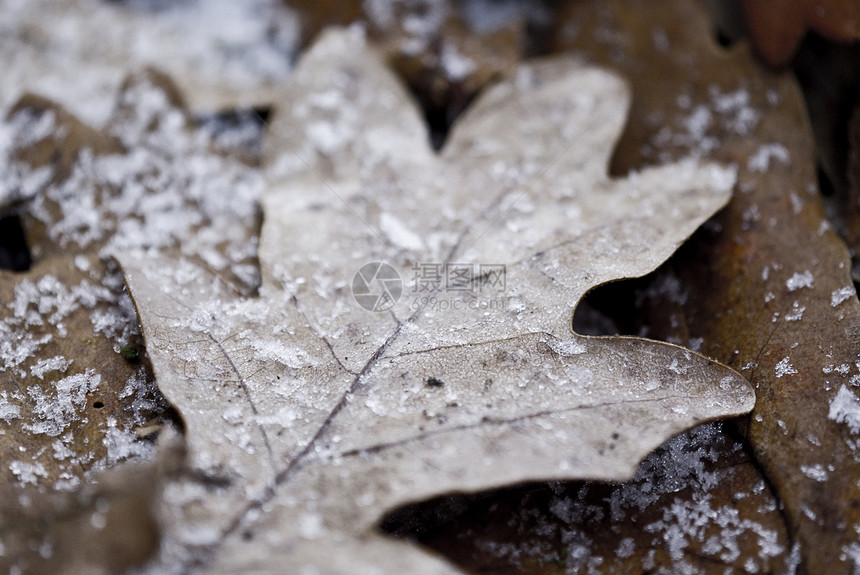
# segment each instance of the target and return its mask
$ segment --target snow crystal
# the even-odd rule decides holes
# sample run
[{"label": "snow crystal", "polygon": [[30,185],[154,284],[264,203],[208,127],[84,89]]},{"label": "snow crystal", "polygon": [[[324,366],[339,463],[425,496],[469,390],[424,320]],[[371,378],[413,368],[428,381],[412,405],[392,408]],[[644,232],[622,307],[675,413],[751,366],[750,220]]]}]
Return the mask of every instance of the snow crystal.
[{"label": "snow crystal", "polygon": [[792,207],[793,213],[796,215],[800,214],[803,210],[804,203],[801,197],[794,193],[793,191],[790,195],[790,199]]},{"label": "snow crystal", "polygon": [[742,135],[749,133],[757,124],[760,118],[760,113],[750,105],[750,95],[746,90],[742,89],[727,93],[721,93],[719,87],[715,85],[709,88],[709,93],[713,109],[721,116],[723,127]]},{"label": "snow crystal", "polygon": [[[742,228],[745,230],[749,230],[753,228],[754,223],[760,221],[761,215],[757,204],[752,204],[742,213]],[[765,267],[765,272],[770,268]],[[768,278],[764,277],[762,278],[766,280]],[[763,274],[765,277],[766,273]]]},{"label": "snow crystal", "polygon": [[71,364],[73,360],[68,360],[62,356],[55,356],[53,357],[39,360],[35,365],[31,366],[30,371],[32,375],[40,379],[44,380],[44,375],[50,371],[56,371],[65,372]]},{"label": "snow crystal", "polygon": [[829,410],[828,417],[838,423],[844,423],[848,425],[852,433],[860,433],[860,402],[851,391],[842,385],[836,396],[831,400]]},{"label": "snow crystal", "polygon": [[635,543],[633,539],[628,537],[621,540],[616,551],[616,555],[622,558],[626,558],[632,556],[635,550]]},{"label": "snow crystal", "polygon": [[853,562],[854,566],[853,572],[856,574],[860,569],[860,543],[854,542],[842,547],[842,550],[845,556],[839,558],[844,559],[849,559]]},{"label": "snow crystal", "polygon": [[787,164],[790,158],[788,150],[782,144],[764,144],[757,150],[755,154],[748,159],[747,166],[750,171],[755,172],[763,173],[768,170],[772,159],[776,160],[783,164]]},{"label": "snow crystal", "polygon": [[48,478],[48,473],[44,466],[38,462],[34,462],[12,461],[9,465],[10,470],[22,484],[34,484],[38,483],[38,478]]},{"label": "snow crystal", "polygon": [[11,419],[16,419],[20,417],[20,405],[9,403],[7,392],[4,390],[0,392],[0,419],[4,419],[8,424]]},{"label": "snow crystal", "polygon": [[667,127],[659,132],[652,140],[652,144],[657,148],[662,147],[669,143],[689,147],[693,156],[700,156],[717,147],[718,143],[717,138],[707,135],[708,131],[712,128],[714,123],[712,114],[706,106],[698,105],[681,121],[684,132],[673,134]]},{"label": "snow crystal", "polygon": [[475,71],[476,67],[475,63],[470,59],[458,53],[455,47],[451,46],[450,44],[446,44],[443,48],[441,55],[441,63],[447,74],[452,80],[462,80]]},{"label": "snow crystal", "polygon": [[817,464],[813,465],[802,465],[800,469],[801,469],[802,473],[811,479],[819,482],[823,482],[827,480],[828,474],[827,472],[821,464]]},{"label": "snow crystal", "polygon": [[801,320],[806,309],[806,307],[800,305],[796,300],[793,304],[792,309],[785,315],[784,319],[787,321],[797,321]]},{"label": "snow crystal", "polygon": [[710,166],[708,170],[708,177],[710,186],[716,191],[727,191],[732,189],[737,180],[737,168],[734,166]]},{"label": "snow crystal", "polygon": [[47,395],[40,386],[32,386],[28,388],[27,392],[33,404],[32,413],[37,418],[34,422],[23,424],[25,429],[35,434],[46,434],[52,436],[57,436],[70,424],[80,408],[84,406],[88,394],[97,388],[101,380],[100,374],[96,374],[91,368],[84,373],[80,373],[65,377],[54,384],[54,393]]},{"label": "snow crystal", "polygon": [[424,249],[424,243],[420,237],[394,216],[384,211],[380,216],[380,220],[379,225],[381,230],[390,241],[397,246],[404,249],[414,251],[420,251]]},{"label": "snow crystal", "polygon": [[842,303],[850,298],[855,295],[856,291],[854,287],[850,285],[837,289],[831,292],[831,306],[835,307]]},{"label": "snow crystal", "polygon": [[310,143],[312,143],[315,149],[327,155],[334,155],[346,145],[354,136],[350,126],[345,123],[339,123],[335,124],[327,121],[308,122],[305,127],[305,135]]},{"label": "snow crystal", "polygon": [[119,427],[115,418],[111,417],[107,421],[107,425],[102,442],[106,450],[106,457],[94,468],[104,468],[112,466],[121,461],[131,458],[149,456],[155,451],[152,443],[139,441],[136,435],[132,429],[123,429]]},{"label": "snow crystal", "polygon": [[711,114],[705,106],[698,106],[684,121],[684,125],[688,131],[691,137],[700,139],[704,138],[707,131],[712,125],[712,119]]},{"label": "snow crystal", "polygon": [[76,266],[80,271],[85,272],[89,271],[91,267],[90,262],[85,256],[81,255],[76,255],[74,261]]},{"label": "snow crystal", "polygon": [[786,282],[786,286],[790,292],[792,292],[802,288],[813,288],[814,277],[810,271],[807,270],[802,273],[794,273]]},{"label": "snow crystal", "polygon": [[778,379],[786,375],[795,374],[799,372],[790,364],[790,358],[785,357],[775,366],[775,372]]},{"label": "snow crystal", "polygon": [[549,347],[558,354],[563,357],[568,357],[581,354],[587,351],[586,345],[582,342],[574,339],[563,340],[552,338],[546,342]]},{"label": "snow crystal", "polygon": [[316,513],[303,513],[299,519],[299,528],[302,538],[310,540],[318,539],[325,535],[326,531],[324,526],[322,517]]}]

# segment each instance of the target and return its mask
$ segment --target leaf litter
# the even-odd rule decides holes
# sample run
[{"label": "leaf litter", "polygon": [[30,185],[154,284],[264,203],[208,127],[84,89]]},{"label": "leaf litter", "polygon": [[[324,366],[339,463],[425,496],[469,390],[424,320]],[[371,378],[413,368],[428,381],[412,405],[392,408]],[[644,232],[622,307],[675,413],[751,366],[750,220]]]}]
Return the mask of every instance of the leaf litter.
[{"label": "leaf litter", "polygon": [[[0,416],[0,448],[8,465],[2,469],[2,482],[11,493],[3,512],[12,514],[18,500],[30,522],[5,521],[1,538],[8,552],[2,559],[3,567],[50,571],[57,565],[77,566],[87,572],[118,569],[112,554],[83,557],[60,539],[69,535],[66,522],[55,525],[47,517],[92,513],[99,500],[122,507],[125,497],[136,503],[139,523],[123,521],[132,547],[137,532],[142,546],[152,538],[134,526],[157,526],[149,508],[159,481],[154,480],[109,490],[105,497],[84,497],[89,484],[113,481],[97,472],[129,459],[153,458],[153,436],[171,419],[152,375],[136,315],[117,266],[106,258],[107,251],[176,246],[186,255],[207,263],[249,294],[258,284],[255,241],[260,218],[256,202],[263,187],[259,170],[220,154],[211,129],[196,129],[175,88],[161,73],[145,70],[126,79],[109,124],[103,129],[90,128],[54,102],[26,94],[9,113],[2,195],[4,203],[15,206],[33,256],[33,268],[21,273],[0,270]],[[60,502],[52,491],[67,495],[71,503],[58,504],[63,512],[46,505],[27,510],[31,497]],[[156,547],[148,546],[144,554],[125,548],[128,561],[142,562]],[[46,526],[39,538],[32,525]],[[145,472],[158,479],[155,468]],[[144,491],[135,495],[132,485]]]},{"label": "leaf litter", "polygon": [[[694,155],[738,164],[738,191],[731,202],[640,294],[640,300],[662,318],[648,334],[683,344],[695,342],[700,350],[742,371],[757,388],[757,404],[748,427],[738,424],[750,447],[752,458],[784,509],[784,520],[792,543],[787,571],[842,573],[856,569],[857,478],[856,441],[852,438],[849,393],[856,381],[856,326],[858,310],[847,251],[826,219],[816,181],[812,137],[796,82],[788,76],[764,72],[742,45],[723,52],[705,40],[710,35],[701,10],[687,3],[668,1],[656,5],[625,2],[582,4],[572,7],[563,23],[561,43],[621,72],[634,84],[634,113],[613,160],[614,173]],[[676,284],[687,297],[673,300],[660,286]],[[725,106],[711,106],[715,94],[730,95]],[[701,139],[687,138],[691,125],[701,129]],[[665,42],[654,42],[656,30],[662,31]],[[650,16],[631,20],[631,11]],[[753,119],[748,123],[734,121],[731,116]]]},{"label": "leaf litter", "polygon": [[[303,58],[284,94],[270,133],[264,160],[268,179],[260,251],[262,283],[259,299],[242,297],[206,265],[174,253],[134,252],[118,255],[141,320],[159,387],[184,417],[189,463],[184,479],[166,485],[160,510],[165,531],[160,567],[218,572],[268,568],[319,569],[336,572],[459,572],[452,566],[408,544],[383,537],[375,528],[385,511],[447,492],[472,491],[548,478],[628,479],[642,458],[669,437],[701,421],[744,412],[753,405],[750,390],[738,375],[682,347],[629,338],[581,338],[570,331],[570,318],[577,301],[598,283],[649,273],[728,198],[735,180],[732,169],[690,161],[649,169],[612,181],[605,175],[613,142],[621,129],[629,95],[618,77],[566,58],[521,66],[509,79],[488,90],[460,121],[439,156],[431,152],[418,111],[357,29],[327,33]],[[387,311],[372,313],[358,306],[349,289],[356,270],[373,261],[386,261],[401,278],[410,278],[417,263],[504,265],[506,289],[490,297],[503,302],[497,310],[477,303],[475,276],[465,293],[433,298],[400,297]],[[536,105],[547,114],[529,114]]]},{"label": "leaf litter", "polygon": [[195,111],[208,111],[268,104],[291,69],[291,55],[296,51],[298,40],[298,18],[285,4],[275,0],[252,0],[238,3],[227,0],[195,0],[173,3],[156,0],[129,0],[114,2],[95,0],[4,0],[0,5],[0,58],[4,63],[5,81],[0,89],[0,109],[4,109],[26,92],[36,92],[57,101],[89,123],[102,124],[110,110],[114,93],[131,69],[155,65],[174,77]]}]

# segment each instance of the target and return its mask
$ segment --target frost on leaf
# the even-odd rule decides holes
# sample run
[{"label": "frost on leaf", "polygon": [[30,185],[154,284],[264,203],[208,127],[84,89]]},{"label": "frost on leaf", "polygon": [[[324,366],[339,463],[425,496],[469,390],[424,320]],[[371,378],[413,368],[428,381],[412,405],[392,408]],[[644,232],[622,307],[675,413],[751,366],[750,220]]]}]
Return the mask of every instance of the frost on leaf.
[{"label": "frost on leaf", "polygon": [[26,91],[38,92],[60,102],[87,121],[103,121],[112,104],[112,94],[130,68],[157,65],[175,77],[194,108],[210,110],[267,103],[290,70],[290,57],[298,43],[298,21],[286,4],[275,0],[251,0],[239,3],[228,0],[210,0],[206,2],[103,2],[99,0],[33,0],[26,2],[0,0],[0,58],[4,63],[5,80],[0,88],[0,109],[4,109]]},{"label": "frost on leaf", "polygon": [[[568,33],[565,47],[586,52],[591,60],[613,66],[631,80],[636,95],[630,121],[613,160],[613,172],[622,173],[646,163],[673,161],[693,153],[714,160],[738,163],[738,192],[710,228],[687,247],[691,249],[657,274],[654,285],[659,286],[664,274],[677,279],[690,296],[667,318],[665,306],[650,333],[683,342],[699,341],[702,351],[744,372],[759,393],[745,438],[760,472],[782,505],[782,518],[795,544],[787,554],[801,572],[817,573],[852,572],[854,558],[844,552],[856,545],[860,521],[857,487],[860,469],[857,445],[850,433],[849,398],[857,380],[857,337],[860,308],[851,279],[851,262],[843,241],[831,230],[818,186],[812,133],[792,74],[775,75],[763,69],[743,47],[723,52],[712,40],[712,29],[695,4],[678,0],[647,1],[648,9],[635,10],[641,18],[631,19],[629,1],[570,2],[561,29],[584,31],[577,37]],[[714,94],[737,94],[737,117],[758,119],[747,128],[714,99]],[[687,139],[690,118],[711,118],[700,142]],[[652,42],[652,30],[665,30],[672,50],[662,53]],[[825,483],[802,471],[822,464],[828,473]],[[663,297],[648,304],[654,309],[671,304]],[[763,170],[763,149],[768,149],[767,170]]]},{"label": "frost on leaf", "polygon": [[14,203],[33,257],[33,267],[22,274],[0,269],[0,456],[7,463],[0,472],[0,484],[36,484],[39,488],[76,489],[96,470],[129,458],[151,455],[154,446],[147,438],[167,407],[155,388],[135,312],[115,263],[102,257],[110,251],[181,246],[182,254],[199,260],[249,291],[258,281],[255,237],[262,180],[257,170],[214,152],[212,139],[203,129],[195,129],[173,86],[164,75],[148,70],[127,77],[110,120],[102,129],[89,126],[52,101],[31,94],[21,98],[0,127],[0,209]]},{"label": "frost on leaf", "polygon": [[[310,565],[327,572],[456,573],[456,569],[406,543],[387,539],[373,529],[383,514],[398,506],[448,492],[479,490],[531,480],[559,478],[629,479],[645,455],[671,436],[699,422],[750,410],[753,392],[737,374],[684,348],[633,338],[585,338],[571,332],[572,308],[589,289],[605,281],[649,273],[729,198],[734,173],[717,165],[686,162],[647,170],[611,181],[605,171],[630,96],[617,77],[567,58],[522,65],[512,77],[489,89],[456,125],[448,143],[437,156],[430,147],[419,112],[378,56],[355,31],[326,33],[299,64],[272,125],[265,159],[268,178],[260,252],[262,284],[259,299],[243,298],[215,274],[186,258],[152,252],[125,254],[119,258],[139,314],[159,386],[186,421],[189,473],[164,491],[165,512],[172,517],[164,549],[191,551],[180,557],[216,572],[242,572],[274,566],[291,572]],[[505,288],[491,293],[482,274],[453,284],[453,290],[422,293],[412,277],[421,265],[505,266]],[[367,263],[385,261],[402,280],[401,293],[376,312],[366,311],[353,300],[354,276]]]}]

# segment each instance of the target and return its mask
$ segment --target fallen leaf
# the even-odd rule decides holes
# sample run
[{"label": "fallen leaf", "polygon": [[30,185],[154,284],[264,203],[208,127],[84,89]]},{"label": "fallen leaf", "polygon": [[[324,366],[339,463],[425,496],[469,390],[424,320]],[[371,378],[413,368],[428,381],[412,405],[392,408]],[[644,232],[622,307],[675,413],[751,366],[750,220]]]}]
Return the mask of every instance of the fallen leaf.
[{"label": "fallen leaf", "polygon": [[147,70],[126,79],[109,127],[99,131],[83,123],[53,102],[27,95],[10,111],[11,130],[7,161],[10,168],[2,190],[14,192],[27,241],[35,263],[25,274],[0,271],[0,401],[2,408],[0,451],[8,463],[0,472],[0,481],[66,489],[76,488],[91,470],[109,467],[128,458],[151,455],[152,444],[137,432],[163,417],[167,406],[156,390],[135,313],[116,265],[99,256],[106,250],[175,245],[177,235],[194,236],[182,244],[183,253],[198,257],[251,294],[257,283],[255,244],[258,216],[255,203],[262,184],[258,171],[212,152],[206,134],[194,129],[174,85],[157,71]]},{"label": "fallen leaf", "polygon": [[369,37],[373,39],[397,73],[416,95],[430,123],[430,135],[436,149],[440,146],[450,125],[481,89],[491,82],[513,70],[526,48],[525,22],[528,16],[538,21],[545,14],[539,7],[531,6],[532,10],[513,5],[498,11],[503,17],[482,18],[474,16],[475,9],[447,0],[428,2],[326,2],[300,0],[287,2],[303,17],[302,35],[306,43],[328,25],[358,23],[367,28]]},{"label": "fallen leaf", "polygon": [[[589,289],[603,282],[650,272],[728,198],[735,178],[730,169],[690,161],[646,170],[615,181],[605,176],[613,141],[620,132],[629,95],[618,77],[566,58],[528,64],[483,95],[459,122],[439,156],[429,148],[420,114],[380,58],[354,30],[326,33],[299,64],[272,126],[266,160],[269,179],[260,249],[262,283],[259,299],[242,298],[207,268],[171,254],[139,253],[118,255],[139,314],[159,386],[186,422],[189,464],[185,480],[167,486],[162,504],[172,515],[164,545],[178,555],[161,560],[218,572],[314,567],[329,572],[453,573],[456,569],[413,546],[383,537],[375,528],[385,511],[444,493],[471,491],[549,478],[630,479],[640,460],[664,440],[698,422],[746,411],[753,402],[747,383],[731,370],[678,346],[631,338],[583,338],[570,331],[572,308]],[[448,290],[404,294],[402,278],[434,264],[472,268],[472,275],[448,273]],[[505,290],[501,288],[492,270],[504,271]]]},{"label": "fallen leaf", "polygon": [[[567,46],[588,46],[589,58],[615,67],[634,84],[633,114],[612,163],[617,173],[694,154],[738,165],[738,192],[724,210],[690,242],[687,254],[673,265],[680,307],[690,346],[695,340],[702,352],[741,370],[756,388],[757,398],[747,437],[754,458],[782,504],[790,536],[797,546],[799,569],[812,573],[846,573],[856,568],[857,530],[860,520],[856,431],[850,424],[857,401],[852,390],[857,377],[857,328],[860,309],[851,279],[849,254],[826,220],[816,182],[813,141],[798,87],[790,76],[764,71],[742,45],[726,52],[700,42],[710,32],[696,21],[694,5],[683,1],[598,3],[569,15],[572,34],[567,37]],[[616,30],[622,26],[640,31],[629,36]]]},{"label": "fallen leaf", "polygon": [[838,45],[816,37],[809,37],[802,43],[792,63],[792,68],[803,91],[803,95],[815,138],[817,153],[817,160],[825,210],[836,231],[844,238],[854,258],[854,277],[860,279],[860,267],[857,257],[860,252],[860,204],[851,188],[850,173],[850,157],[851,144],[849,130],[852,112],[860,99],[860,75],[857,71],[856,63],[860,57],[860,43],[849,45]]},{"label": "fallen leaf", "polygon": [[148,2],[106,2],[102,0],[36,0],[24,3],[11,0],[3,0],[0,4],[0,58],[4,63],[4,81],[0,89],[0,109],[4,109],[26,92],[38,93],[59,102],[86,122],[102,123],[110,110],[116,88],[132,70],[148,65],[163,68],[174,77],[193,109],[209,111],[269,104],[290,71],[292,58],[299,41],[299,19],[278,0],[256,0],[240,3],[220,1],[178,3]]},{"label": "fallen leaf", "polygon": [[767,63],[774,66],[786,64],[794,54],[799,43],[809,29],[833,40],[860,40],[860,6],[852,0],[742,0],[741,5],[743,9],[748,31],[758,52]]},{"label": "fallen leaf", "polygon": [[26,487],[3,485],[0,489],[4,499],[3,512],[0,516],[0,533],[4,552],[0,558],[0,568],[6,573],[51,573],[59,575],[105,575],[124,572],[129,568],[142,566],[159,546],[159,530],[156,518],[152,512],[159,479],[157,467],[150,462],[133,464],[105,473],[91,475],[89,483],[77,491],[43,491],[31,486]]},{"label": "fallen leaf", "polygon": [[654,573],[791,572],[790,542],[774,495],[749,459],[742,443],[725,432],[722,424],[704,424],[668,441],[645,459],[632,480],[621,484],[590,482],[558,482],[527,485],[489,494],[448,496],[399,511],[387,518],[384,527],[400,536],[410,536],[475,573]]},{"label": "fallen leaf", "polygon": [[[256,238],[259,222],[257,202],[263,183],[257,170],[217,152],[208,133],[192,126],[192,119],[176,86],[166,75],[149,67],[128,76],[123,82],[110,118],[101,131],[83,124],[58,105],[35,97],[25,97],[13,110],[12,156],[17,158],[18,171],[28,193],[16,199],[30,200],[20,211],[28,246],[36,260],[56,255],[75,256],[151,247],[166,248],[175,245],[181,237],[181,252],[199,259],[248,293],[254,292],[259,281],[256,263]],[[4,190],[15,190],[10,184]]]},{"label": "fallen leaf", "polygon": [[80,256],[76,258],[50,257],[22,275],[0,270],[0,413],[0,453],[5,464],[0,471],[0,484],[30,484],[61,489],[78,488],[90,470],[111,466],[130,457],[150,455],[151,442],[136,440],[134,429],[162,413],[166,406],[157,393],[148,363],[126,361],[119,352],[122,345],[143,351],[143,342],[133,309],[114,264],[112,271],[95,257]]},{"label": "fallen leaf", "polygon": [[2,485],[3,507],[0,517],[0,539],[3,543],[3,553],[0,557],[0,568],[5,573],[50,573],[60,575],[104,575],[120,573],[143,565],[159,547],[160,529],[153,505],[162,483],[172,477],[178,469],[183,456],[181,439],[168,429],[159,439],[161,446],[157,457],[91,474],[85,484],[75,491],[47,490],[39,486]]}]

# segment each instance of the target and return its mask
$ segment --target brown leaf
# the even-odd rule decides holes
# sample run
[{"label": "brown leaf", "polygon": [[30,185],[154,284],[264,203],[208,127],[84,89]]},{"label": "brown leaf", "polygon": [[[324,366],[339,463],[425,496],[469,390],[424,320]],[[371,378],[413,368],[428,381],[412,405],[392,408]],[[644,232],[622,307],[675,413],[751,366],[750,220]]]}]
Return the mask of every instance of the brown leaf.
[{"label": "brown leaf", "polygon": [[643,574],[688,572],[699,573],[748,572],[777,573],[790,571],[789,541],[776,499],[744,451],[742,445],[724,432],[720,424],[705,424],[670,440],[643,461],[633,481],[622,484],[572,482],[530,486],[477,496],[451,496],[402,510],[387,519],[385,527],[397,534],[411,536],[476,573],[534,573],[549,574],[579,572]]},{"label": "brown leaf", "polygon": [[[87,126],[50,101],[30,96],[23,98],[9,118],[14,130],[9,161],[24,192],[16,201],[35,263],[31,270],[18,274],[0,270],[0,454],[7,463],[0,472],[0,481],[10,488],[38,488],[48,507],[36,502],[30,512],[22,502],[21,519],[4,524],[5,558],[17,568],[30,568],[29,543],[41,537],[70,572],[87,572],[93,564],[112,572],[152,551],[152,532],[125,552],[117,551],[114,539],[141,537],[131,514],[116,508],[121,520],[112,524],[109,537],[94,535],[87,546],[77,546],[64,538],[89,534],[75,532],[80,522],[90,521],[86,511],[67,512],[84,516],[53,527],[51,501],[63,498],[55,490],[68,490],[72,501],[94,478],[94,472],[129,458],[153,455],[152,437],[170,417],[166,403],[156,389],[137,319],[115,264],[103,258],[104,251],[153,246],[176,246],[183,237],[179,250],[251,293],[256,287],[257,198],[262,181],[257,171],[215,152],[209,134],[193,125],[172,83],[155,70],[144,70],[125,81],[110,122],[100,130]],[[152,494],[133,481],[121,497],[146,496],[146,506]],[[19,512],[4,504],[3,518]],[[104,474],[102,481],[123,481]],[[44,572],[56,572],[54,562]]]},{"label": "brown leaf", "polygon": [[27,177],[36,181],[46,169],[51,178],[40,185],[28,185],[32,201],[21,210],[27,242],[35,259],[53,255],[102,254],[115,249],[125,250],[141,247],[174,245],[180,237],[190,236],[181,246],[183,254],[199,258],[247,294],[254,291],[258,282],[255,239],[260,221],[256,202],[262,183],[259,173],[240,162],[220,155],[205,134],[196,130],[177,88],[164,74],[150,67],[126,77],[109,121],[100,131],[85,125],[57,105],[36,97],[27,97],[15,108],[18,134],[38,129],[39,141],[18,137],[14,152]]},{"label": "brown leaf", "polygon": [[129,457],[147,454],[152,450],[148,442],[134,441],[134,430],[164,411],[165,406],[153,385],[153,377],[147,361],[129,361],[120,354],[122,348],[136,351],[145,359],[144,345],[131,303],[116,272],[94,256],[52,257],[41,260],[33,269],[20,275],[0,270],[0,332],[4,338],[0,348],[0,391],[3,433],[0,437],[0,455],[6,464],[0,470],[0,483],[57,486],[67,489],[79,486],[88,470],[109,466]]},{"label": "brown leaf", "polygon": [[791,77],[769,74],[758,67],[742,47],[721,55],[715,47],[700,42],[711,34],[692,4],[668,1],[656,3],[612,2],[600,6],[580,5],[570,7],[565,45],[583,50],[592,58],[615,66],[632,82],[634,97],[630,123],[612,163],[616,172],[693,153],[736,163],[739,169],[738,195],[696,239],[696,248],[677,267],[688,294],[682,305],[691,342],[700,338],[701,350],[743,371],[757,388],[757,400],[748,437],[754,455],[785,508],[792,539],[798,542],[803,568],[814,573],[851,572],[857,539],[854,527],[860,525],[860,465],[856,462],[853,410],[860,309],[850,277],[850,262],[844,245],[828,227],[816,186],[813,143],[799,92]]},{"label": "brown leaf", "polygon": [[[606,173],[611,144],[622,127],[628,94],[617,78],[566,57],[527,64],[485,93],[456,125],[447,146],[436,155],[424,137],[422,121],[410,97],[355,29],[325,33],[299,64],[273,124],[265,160],[268,179],[260,253],[262,282],[259,298],[240,298],[210,272],[176,256],[137,252],[119,257],[142,322],[159,384],[188,422],[189,480],[173,486],[162,505],[176,514],[167,540],[214,574],[276,569],[358,573],[455,573],[455,568],[415,548],[380,537],[375,527],[380,515],[395,506],[452,491],[470,491],[543,478],[628,479],[642,457],[662,441],[694,423],[743,412],[752,398],[738,374],[677,346],[633,338],[583,338],[570,333],[570,315],[578,299],[595,284],[649,272],[730,197],[733,172],[710,163],[677,162],[611,180]],[[477,267],[477,262],[505,269],[506,291],[473,280],[461,289],[400,293],[420,262]]]},{"label": "brown leaf", "polygon": [[[16,145],[11,159],[28,165],[29,169],[35,171],[41,169],[50,171],[52,182],[61,181],[68,177],[80,153],[85,149],[94,154],[117,153],[122,151],[122,144],[115,138],[94,129],[80,121],[62,107],[47,99],[34,94],[26,94],[13,105],[7,115],[7,120],[13,127],[13,138],[26,141],[26,145]],[[12,201],[18,202],[30,199],[30,194],[24,194],[19,190],[18,195],[5,195],[0,204],[0,209],[7,208]],[[31,189],[31,193],[35,193],[36,189]]]},{"label": "brown leaf", "polygon": [[178,453],[167,450],[159,460],[132,464],[117,469],[92,475],[88,483],[76,491],[47,491],[31,486],[1,486],[0,493],[3,499],[3,511],[0,515],[0,537],[3,543],[3,552],[0,556],[0,567],[5,573],[75,575],[107,575],[120,573],[144,563],[159,546],[159,529],[152,504],[160,488],[160,481]]},{"label": "brown leaf", "polygon": [[775,66],[786,64],[791,58],[804,35],[810,29],[828,38],[835,40],[860,40],[860,6],[855,0],[741,0],[746,19],[748,31],[759,54],[769,64]]}]

